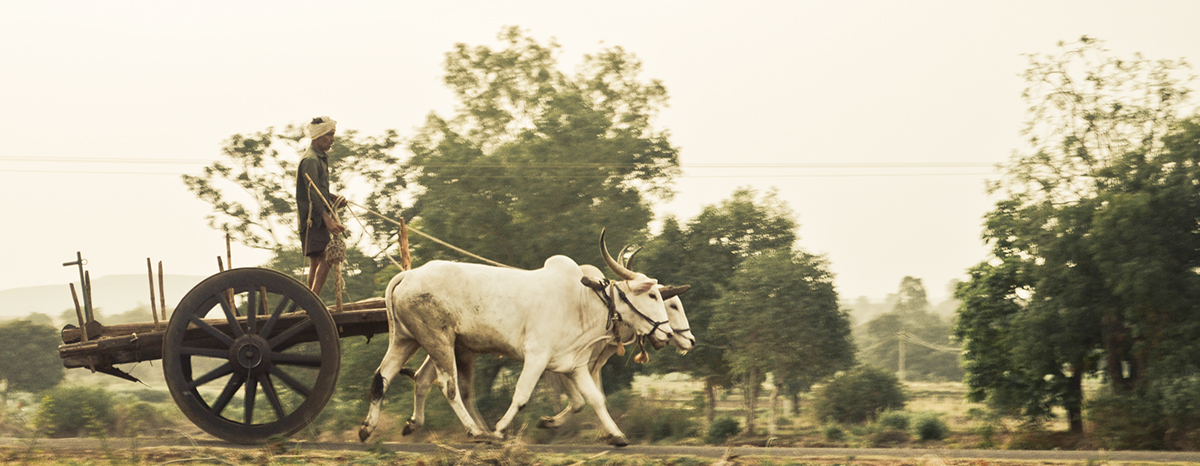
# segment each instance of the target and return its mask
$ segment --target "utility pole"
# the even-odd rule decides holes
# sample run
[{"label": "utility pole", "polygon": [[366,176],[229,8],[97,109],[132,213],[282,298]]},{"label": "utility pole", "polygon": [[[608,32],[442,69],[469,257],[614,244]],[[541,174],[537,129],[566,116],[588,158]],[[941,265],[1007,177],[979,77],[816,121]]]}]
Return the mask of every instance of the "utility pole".
[{"label": "utility pole", "polygon": [[905,365],[905,343],[904,332],[901,331],[896,333],[899,342],[898,351],[898,378],[901,382],[905,381],[905,374],[906,370]]}]

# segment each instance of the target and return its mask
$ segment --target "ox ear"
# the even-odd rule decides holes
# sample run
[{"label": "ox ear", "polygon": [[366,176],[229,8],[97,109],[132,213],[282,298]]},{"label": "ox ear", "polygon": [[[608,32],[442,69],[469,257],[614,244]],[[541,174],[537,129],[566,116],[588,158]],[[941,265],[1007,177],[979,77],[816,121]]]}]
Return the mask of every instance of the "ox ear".
[{"label": "ox ear", "polygon": [[648,278],[642,275],[640,280],[632,281],[629,282],[630,290],[632,293],[639,294],[650,292],[657,284],[657,280]]},{"label": "ox ear", "polygon": [[605,286],[604,280],[585,276],[580,279],[582,284],[596,291],[604,291],[606,284]]},{"label": "ox ear", "polygon": [[683,285],[681,286],[664,286],[660,288],[660,294],[662,295],[662,299],[666,300],[671,298],[682,294],[690,290],[690,285]]}]

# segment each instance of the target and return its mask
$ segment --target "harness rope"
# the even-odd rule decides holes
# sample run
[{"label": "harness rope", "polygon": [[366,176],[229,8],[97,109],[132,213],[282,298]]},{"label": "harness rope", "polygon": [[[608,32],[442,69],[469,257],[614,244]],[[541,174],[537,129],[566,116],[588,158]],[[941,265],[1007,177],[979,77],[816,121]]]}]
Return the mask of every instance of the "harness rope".
[{"label": "harness rope", "polygon": [[[606,320],[606,331],[612,333],[611,341],[617,345],[619,354],[624,354],[624,344],[614,323],[624,321],[616,311],[616,301],[618,297],[636,314],[653,325],[648,334],[652,334],[664,324],[669,324],[669,319],[658,323],[640,311],[628,298],[624,291],[620,289],[617,282],[613,282],[607,279],[601,279],[607,290],[615,290],[615,294],[610,292],[602,293],[598,290],[592,290],[604,303],[608,311],[608,316]],[[376,217],[424,237],[438,244],[465,255],[495,266],[512,269],[523,270],[482,257],[452,245],[404,223],[399,222],[372,209],[347,199],[349,205],[360,208]],[[636,341],[641,352],[633,359],[640,363],[648,362],[648,355],[644,347],[644,337],[635,336],[630,342]],[[353,209],[348,209],[365,232],[366,227]],[[392,263],[403,269],[387,251],[387,248],[380,248]]]}]

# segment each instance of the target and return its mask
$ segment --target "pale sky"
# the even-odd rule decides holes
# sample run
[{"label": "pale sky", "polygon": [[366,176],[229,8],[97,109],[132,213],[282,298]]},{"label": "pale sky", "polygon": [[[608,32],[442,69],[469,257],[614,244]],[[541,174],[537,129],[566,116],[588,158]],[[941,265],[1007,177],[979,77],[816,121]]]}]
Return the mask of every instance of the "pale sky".
[{"label": "pale sky", "polygon": [[[500,47],[495,35],[505,26],[517,25],[544,43],[553,38],[563,46],[557,58],[570,73],[583,55],[618,45],[643,60],[642,79],[661,79],[671,101],[655,122],[680,150],[684,171],[675,200],[656,209],[688,221],[705,206],[727,199],[736,187],[776,188],[798,216],[801,248],[828,257],[842,299],[885,297],[908,275],[922,279],[933,302],[947,297],[946,285],[987,256],[980,238],[982,216],[996,202],[984,193],[984,180],[996,177],[990,167],[1024,146],[1018,132],[1025,115],[1020,95],[1026,53],[1055,53],[1057,41],[1073,41],[1084,35],[1101,39],[1116,54],[1200,61],[1200,1],[648,1],[569,2],[555,1],[340,2],[284,1],[128,2],[0,1],[0,41],[0,197],[5,200],[3,237],[8,265],[0,270],[0,289],[65,284],[78,279],[76,269],[61,266],[81,250],[93,277],[145,273],[146,257],[163,261],[167,274],[211,275],[225,249],[223,235],[205,225],[209,207],[187,191],[179,177],[220,158],[220,143],[235,133],[249,133],[329,114],[340,127],[373,136],[391,128],[409,137],[431,111],[449,117],[454,98],[441,82],[443,55],[457,43]],[[234,265],[260,265],[267,254],[235,245]]]}]

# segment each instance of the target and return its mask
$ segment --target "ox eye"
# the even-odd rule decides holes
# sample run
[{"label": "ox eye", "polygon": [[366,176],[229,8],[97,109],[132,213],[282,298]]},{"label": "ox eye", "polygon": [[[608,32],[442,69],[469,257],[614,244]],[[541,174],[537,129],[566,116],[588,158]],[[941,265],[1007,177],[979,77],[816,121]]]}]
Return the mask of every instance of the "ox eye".
[{"label": "ox eye", "polygon": [[673,309],[677,309],[679,308],[675,305],[673,304],[669,306],[671,307],[669,308]]}]

